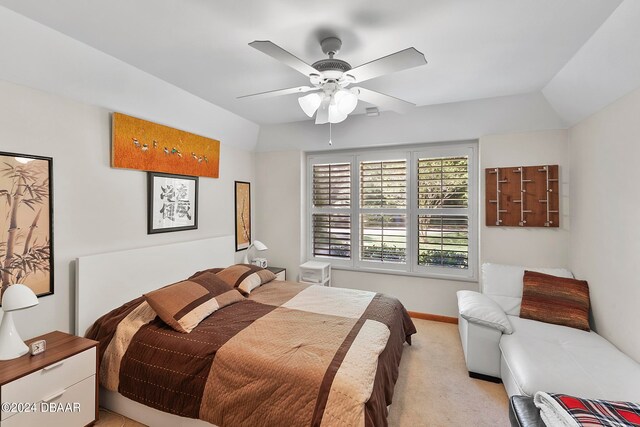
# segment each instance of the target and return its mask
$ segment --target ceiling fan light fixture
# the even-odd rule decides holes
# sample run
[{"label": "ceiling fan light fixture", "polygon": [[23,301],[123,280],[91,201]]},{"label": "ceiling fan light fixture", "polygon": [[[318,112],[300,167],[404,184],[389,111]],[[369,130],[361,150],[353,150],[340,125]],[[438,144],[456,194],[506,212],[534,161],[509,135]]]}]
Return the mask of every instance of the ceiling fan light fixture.
[{"label": "ceiling fan light fixture", "polygon": [[346,114],[340,110],[339,106],[337,104],[335,105],[329,105],[328,110],[328,119],[329,123],[339,123],[343,121],[347,118],[348,114]]},{"label": "ceiling fan light fixture", "polygon": [[322,101],[322,96],[317,93],[312,93],[298,98],[299,105],[308,117],[312,117],[318,108],[319,108]]},{"label": "ceiling fan light fixture", "polygon": [[346,116],[355,110],[358,102],[358,96],[351,90],[343,89],[340,90],[334,95],[336,107],[340,113]]}]

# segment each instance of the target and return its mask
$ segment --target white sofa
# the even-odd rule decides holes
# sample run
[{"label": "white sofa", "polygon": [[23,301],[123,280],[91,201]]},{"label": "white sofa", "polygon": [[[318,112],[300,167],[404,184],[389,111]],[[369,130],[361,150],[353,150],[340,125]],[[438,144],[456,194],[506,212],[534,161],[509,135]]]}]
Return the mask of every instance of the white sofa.
[{"label": "white sofa", "polygon": [[569,271],[564,269],[543,269],[485,263],[482,267],[482,292],[458,291],[459,327],[466,364],[471,376],[501,379],[509,396],[516,395],[532,396],[538,391],[563,393],[588,398],[640,402],[640,364],[631,359],[594,331],[588,332],[573,328],[520,318],[519,314],[522,295],[522,280],[525,269],[565,277],[573,277]]}]

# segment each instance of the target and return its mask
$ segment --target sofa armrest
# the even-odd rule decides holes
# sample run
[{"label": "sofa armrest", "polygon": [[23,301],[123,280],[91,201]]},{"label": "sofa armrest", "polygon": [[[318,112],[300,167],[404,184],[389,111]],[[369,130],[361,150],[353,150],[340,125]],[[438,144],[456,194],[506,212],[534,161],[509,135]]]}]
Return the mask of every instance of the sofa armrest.
[{"label": "sofa armrest", "polygon": [[477,292],[465,290],[457,291],[458,304],[460,316],[472,323],[480,324],[486,326],[496,329],[506,334],[510,334],[514,331],[504,311],[497,303],[487,296]]}]

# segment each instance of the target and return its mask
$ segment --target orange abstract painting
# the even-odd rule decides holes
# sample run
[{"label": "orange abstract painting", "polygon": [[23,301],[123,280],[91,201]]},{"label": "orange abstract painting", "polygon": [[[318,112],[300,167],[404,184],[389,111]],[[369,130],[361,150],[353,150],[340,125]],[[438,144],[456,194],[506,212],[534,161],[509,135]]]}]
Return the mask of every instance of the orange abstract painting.
[{"label": "orange abstract painting", "polygon": [[124,168],[184,175],[219,178],[219,163],[220,145],[219,141],[119,113],[113,113],[112,153],[111,166],[117,168]]}]

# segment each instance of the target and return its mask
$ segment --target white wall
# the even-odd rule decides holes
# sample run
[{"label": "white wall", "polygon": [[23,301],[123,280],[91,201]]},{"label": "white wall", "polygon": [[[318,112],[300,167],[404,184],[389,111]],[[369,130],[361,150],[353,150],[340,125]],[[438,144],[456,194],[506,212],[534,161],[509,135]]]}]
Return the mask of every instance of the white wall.
[{"label": "white wall", "polygon": [[[368,117],[364,115],[351,116],[343,122],[332,126],[334,150],[350,148],[476,139],[483,135],[511,133],[563,128],[563,122],[549,104],[541,92],[419,107],[407,114],[400,114],[393,112],[383,112],[377,117]],[[274,151],[291,150],[314,151],[328,149],[329,130],[328,125],[315,125],[312,120],[298,122],[261,126],[257,147],[257,151]]]},{"label": "white wall", "polygon": [[515,166],[527,166],[551,164],[558,164],[560,172],[560,228],[487,227],[484,214],[481,217],[481,244],[480,249],[482,261],[537,267],[568,267],[569,221],[569,169],[567,147],[567,130],[554,130],[527,133],[484,136],[480,140],[481,190],[481,209],[484,210],[485,179],[484,168]]},{"label": "white wall", "polygon": [[[567,165],[567,132],[562,130],[537,132],[486,136],[479,139],[480,164],[482,172],[485,167],[547,164],[559,164],[562,172],[562,202],[563,220],[561,229],[526,229],[502,227],[498,228],[481,226],[480,231],[481,253],[480,263],[486,261],[537,266],[567,266],[568,224],[566,219],[568,170]],[[303,184],[305,156],[301,150],[256,152],[257,223],[259,228],[258,238],[271,248],[266,255],[272,265],[286,267],[290,278],[295,279],[300,262],[304,260],[304,231],[305,188]],[[395,296],[401,300],[408,310],[448,316],[457,316],[456,291],[463,289],[478,290],[478,283],[471,282],[415,277],[393,274],[367,273],[333,269],[333,285],[386,293]],[[289,142],[302,140],[297,131],[287,132],[285,127],[280,127],[279,139]],[[352,138],[341,142],[342,146],[361,146],[366,138],[359,138],[355,133]],[[270,129],[265,136],[261,130],[258,146],[263,147],[275,137]],[[484,189],[480,196],[480,223],[484,225]]]},{"label": "white wall", "polygon": [[287,280],[296,280],[299,272],[298,266],[303,262],[304,252],[304,207],[303,196],[304,175],[303,171],[304,157],[301,151],[256,152],[256,182],[254,196],[256,203],[256,222],[258,231],[256,238],[267,245],[269,249],[259,255],[267,257],[270,266],[287,267]]},{"label": "white wall", "polygon": [[[6,82],[0,81],[0,150],[53,157],[54,173],[54,215],[55,295],[39,298],[39,306],[17,313],[16,324],[24,339],[56,329],[66,331],[73,331],[74,278],[72,261],[79,256],[110,251],[192,240],[234,232],[234,180],[254,181],[254,152],[235,148],[223,142],[221,146],[220,179],[200,178],[199,209],[199,230],[151,235],[146,235],[146,174],[141,171],[110,168],[111,119],[109,110],[80,103],[58,96]],[[142,109],[138,115],[146,115]]]},{"label": "white wall", "polygon": [[640,298],[640,226],[638,222],[640,203],[638,184],[640,176],[638,162],[640,158],[640,88],[632,92],[570,129],[569,138],[569,150],[571,173],[572,228],[570,242],[570,266],[576,276],[589,281],[592,305],[596,330],[636,360],[640,362],[640,312],[638,305]]}]

